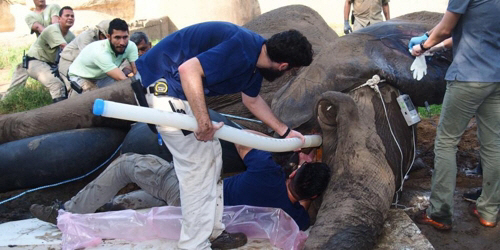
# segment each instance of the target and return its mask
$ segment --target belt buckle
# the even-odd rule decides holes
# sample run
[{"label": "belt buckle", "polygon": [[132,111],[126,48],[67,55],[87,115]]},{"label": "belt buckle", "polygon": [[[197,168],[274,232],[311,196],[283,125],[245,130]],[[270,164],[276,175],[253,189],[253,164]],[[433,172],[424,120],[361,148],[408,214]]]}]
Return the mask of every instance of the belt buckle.
[{"label": "belt buckle", "polygon": [[154,95],[156,96],[163,95],[167,95],[168,90],[168,86],[166,80],[162,79],[158,79],[160,80],[157,80],[154,86]]}]

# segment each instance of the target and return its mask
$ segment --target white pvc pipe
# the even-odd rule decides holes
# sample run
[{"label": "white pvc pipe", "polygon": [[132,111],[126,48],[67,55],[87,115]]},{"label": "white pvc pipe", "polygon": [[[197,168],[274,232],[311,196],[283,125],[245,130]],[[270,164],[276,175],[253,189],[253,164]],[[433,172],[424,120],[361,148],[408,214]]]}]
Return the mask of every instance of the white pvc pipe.
[{"label": "white pvc pipe", "polygon": [[[96,99],[94,103],[94,114],[112,118],[146,123],[173,127],[186,130],[195,131],[197,128],[197,123],[195,117],[183,114],[132,105],[125,104],[109,101],[105,101],[101,99]],[[323,139],[318,135],[309,135],[305,136],[305,142],[303,145],[299,138],[279,139],[258,135],[228,126],[224,126],[216,131],[214,137],[235,143],[240,145],[271,152],[281,152],[292,151],[298,148],[317,147],[321,145]]]}]

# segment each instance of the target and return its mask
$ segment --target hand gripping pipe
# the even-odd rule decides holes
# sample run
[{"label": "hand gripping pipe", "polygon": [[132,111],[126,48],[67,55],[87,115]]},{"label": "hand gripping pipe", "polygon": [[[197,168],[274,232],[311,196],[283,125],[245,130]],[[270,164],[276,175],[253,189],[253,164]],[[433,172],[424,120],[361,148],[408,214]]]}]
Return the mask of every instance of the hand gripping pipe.
[{"label": "hand gripping pipe", "polygon": [[[193,131],[197,130],[197,123],[194,117],[188,115],[132,105],[124,104],[100,99],[96,99],[94,103],[93,110],[94,115],[97,115],[112,118],[168,126]],[[292,151],[298,148],[317,147],[321,145],[323,139],[318,135],[309,135],[305,136],[305,142],[303,145],[299,138],[277,139],[258,135],[228,126],[224,126],[216,131],[214,137],[215,137],[241,145],[270,152],[281,152]]]}]

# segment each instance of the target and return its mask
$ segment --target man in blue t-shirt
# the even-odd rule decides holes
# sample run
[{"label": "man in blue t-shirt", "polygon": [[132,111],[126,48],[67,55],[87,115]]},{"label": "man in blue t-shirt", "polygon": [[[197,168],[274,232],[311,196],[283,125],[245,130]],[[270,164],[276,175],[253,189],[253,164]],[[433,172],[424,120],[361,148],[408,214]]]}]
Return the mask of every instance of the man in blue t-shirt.
[{"label": "man in blue t-shirt", "polygon": [[[289,153],[282,157],[272,157],[272,153],[249,148],[239,145],[234,145],[247,168],[245,172],[224,179],[224,206],[247,205],[280,208],[293,218],[300,230],[305,230],[311,225],[307,210],[311,201],[323,193],[329,183],[331,170],[325,163],[314,162],[315,150],[307,154],[299,152],[297,158],[289,157]],[[30,209],[34,217],[53,224],[57,223],[57,210],[62,209],[74,213],[92,213],[102,206],[104,210],[136,209],[170,205],[175,206],[181,205],[179,194],[179,184],[175,172],[173,164],[153,155],[143,155],[131,153],[122,155],[111,163],[106,170],[68,201],[63,204],[50,207],[34,204]],[[142,189],[113,198],[117,192],[131,182],[135,183]],[[285,163],[294,163],[295,169],[286,177],[286,173],[281,165],[285,166]],[[111,199],[110,203],[104,204]]]},{"label": "man in blue t-shirt", "polygon": [[173,156],[174,164],[179,181],[183,218],[180,240],[177,246],[181,249],[210,249],[210,241],[221,236],[229,241],[237,242],[236,238],[245,238],[240,234],[227,234],[222,223],[222,185],[220,174],[222,166],[221,148],[218,140],[212,136],[224,123],[212,124],[210,119],[204,97],[236,93],[241,93],[243,104],[258,118],[284,138],[296,137],[304,141],[303,135],[289,128],[274,115],[268,105],[259,95],[263,77],[271,81],[289,70],[311,64],[313,55],[312,46],[300,32],[291,30],[276,34],[267,40],[255,33],[242,27],[226,22],[207,22],[190,26],[169,35],[136,61],[138,73],[137,77],[146,89],[146,99],[150,107],[167,111],[182,112],[196,117],[198,128],[194,133],[185,135],[181,130],[165,126],[157,126],[158,131]]},{"label": "man in blue t-shirt", "polygon": [[447,9],[440,23],[431,30],[430,34],[412,38],[412,43],[421,42],[413,46],[412,51],[413,56],[419,56],[427,50],[451,36],[453,40],[453,61],[447,71],[445,78],[448,81],[435,141],[435,157],[429,208],[418,212],[414,218],[417,223],[430,225],[439,230],[451,230],[453,217],[454,193],[457,172],[456,159],[457,145],[470,120],[475,116],[478,124],[478,138],[481,146],[480,150],[481,162],[483,169],[483,190],[475,205],[471,204],[469,212],[478,219],[480,224],[486,227],[496,227],[500,205],[500,141],[500,59],[500,22],[498,18],[500,11],[500,0],[450,0]]}]

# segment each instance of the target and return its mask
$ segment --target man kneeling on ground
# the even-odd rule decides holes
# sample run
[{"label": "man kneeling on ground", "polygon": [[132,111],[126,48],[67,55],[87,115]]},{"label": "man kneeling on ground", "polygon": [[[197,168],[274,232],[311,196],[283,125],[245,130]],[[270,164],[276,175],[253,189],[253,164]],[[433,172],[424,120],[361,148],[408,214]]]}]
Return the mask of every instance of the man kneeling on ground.
[{"label": "man kneeling on ground", "polygon": [[[247,168],[245,172],[224,179],[224,206],[241,205],[248,205],[280,208],[293,218],[301,230],[306,230],[310,225],[310,219],[307,210],[311,201],[323,193],[327,186],[330,178],[331,171],[327,164],[306,162],[306,160],[310,160],[314,150],[308,155],[299,153],[299,168],[291,173],[287,178],[282,167],[272,159],[272,153],[236,145],[239,154]],[[120,189],[129,183],[136,183],[143,190],[136,191],[125,199],[116,197],[112,202],[115,207],[120,206],[124,208],[139,208],[168,205],[173,206],[180,206],[179,187],[173,164],[153,155],[143,155],[128,153],[116,159],[105,171],[70,200],[62,204],[47,206],[33,204],[30,209],[31,213],[38,219],[55,224],[57,223],[57,210],[62,209],[75,213],[92,213],[112,199]],[[225,248],[225,245],[219,245],[216,238],[212,243],[212,248]]]},{"label": "man kneeling on ground", "polygon": [[108,31],[107,40],[102,40],[91,43],[84,48],[79,54],[69,68],[69,79],[77,84],[81,88],[83,92],[95,89],[99,87],[105,87],[117,81],[126,79],[128,77],[118,68],[126,58],[132,67],[132,73],[136,75],[136,69],[135,62],[138,58],[138,51],[137,46],[133,43],[129,43],[129,31],[127,23],[123,19],[116,18],[110,22]]}]

